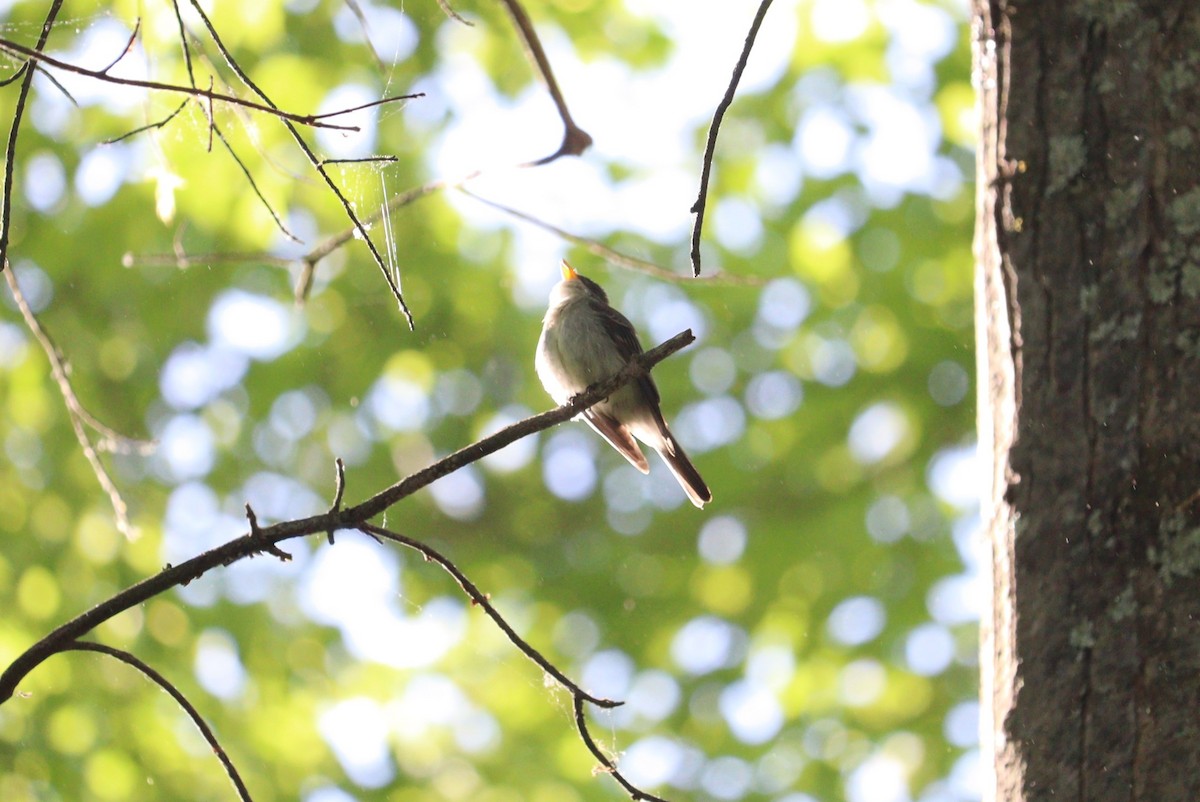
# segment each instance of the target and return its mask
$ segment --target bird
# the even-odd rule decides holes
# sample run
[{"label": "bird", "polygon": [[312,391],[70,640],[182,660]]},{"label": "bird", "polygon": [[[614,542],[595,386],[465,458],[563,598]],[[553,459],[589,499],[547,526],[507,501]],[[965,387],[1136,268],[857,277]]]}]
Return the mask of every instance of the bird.
[{"label": "bird", "polygon": [[[535,359],[535,370],[543,386],[557,404],[564,404],[593,384],[616,374],[633,358],[643,352],[634,325],[611,305],[601,285],[577,272],[564,260],[561,266],[562,279],[552,288]],[[694,506],[701,508],[712,499],[711,491],[671,432],[661,412],[659,391],[648,374],[634,379],[581,414],[586,422],[643,474],[649,473],[649,463],[636,441],[640,441],[659,453]]]}]

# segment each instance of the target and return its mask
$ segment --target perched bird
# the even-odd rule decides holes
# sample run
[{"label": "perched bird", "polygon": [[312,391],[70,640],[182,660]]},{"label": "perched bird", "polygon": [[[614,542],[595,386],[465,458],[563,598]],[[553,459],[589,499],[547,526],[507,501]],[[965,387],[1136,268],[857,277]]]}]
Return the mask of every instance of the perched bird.
[{"label": "perched bird", "polygon": [[[612,377],[643,350],[632,322],[610,305],[605,292],[597,283],[581,275],[564,261],[562,265],[562,280],[552,288],[534,363],[543,386],[556,402],[562,405],[594,383]],[[668,428],[660,408],[660,395],[652,379],[647,375],[630,381],[615,393],[582,413],[585,421],[642,473],[649,473],[649,464],[634,438],[658,451],[695,507],[701,508],[712,499],[710,490]]]}]

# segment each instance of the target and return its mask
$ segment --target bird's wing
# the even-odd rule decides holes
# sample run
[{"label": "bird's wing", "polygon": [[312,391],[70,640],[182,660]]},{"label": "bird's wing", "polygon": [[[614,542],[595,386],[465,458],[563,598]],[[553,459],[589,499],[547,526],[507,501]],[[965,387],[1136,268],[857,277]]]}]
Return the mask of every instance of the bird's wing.
[{"label": "bird's wing", "polygon": [[[622,359],[626,363],[643,352],[634,326],[624,315],[608,304],[593,303],[592,307],[604,322],[604,327],[610,336]],[[659,393],[651,377],[647,375],[636,379],[633,383],[641,389],[647,400],[657,405],[660,399]]]},{"label": "bird's wing", "polygon": [[602,436],[636,468],[644,474],[649,472],[648,462],[629,430],[629,429],[607,414],[598,411],[593,407],[584,411],[583,415],[587,423],[598,433]]}]

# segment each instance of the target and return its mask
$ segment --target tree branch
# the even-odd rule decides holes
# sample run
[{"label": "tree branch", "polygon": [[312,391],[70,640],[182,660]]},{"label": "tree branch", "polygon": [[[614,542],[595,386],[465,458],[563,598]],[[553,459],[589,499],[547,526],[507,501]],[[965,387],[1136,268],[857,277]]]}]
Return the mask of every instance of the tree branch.
[{"label": "tree branch", "polygon": [[746,37],[743,49],[731,77],[729,85],[724,96],[718,105],[709,132],[704,156],[699,194],[690,211],[696,215],[692,238],[691,255],[694,277],[699,277],[701,271],[700,258],[700,242],[712,165],[718,133],[724,114],[731,104],[759,29],[772,0],[762,0]]},{"label": "tree branch", "polygon": [[[291,119],[282,119],[283,123],[311,164],[342,205],[345,213],[366,245],[406,320],[411,331],[416,326],[398,285],[366,228],[357,215],[351,203],[329,174],[324,165],[301,135]],[[246,73],[228,49],[209,18],[197,0],[191,0],[191,5],[200,17],[229,68],[270,108],[278,109],[261,88]]]},{"label": "tree branch", "polygon": [[[324,122],[327,118],[347,113],[348,109],[317,115],[288,112],[273,105],[266,105],[234,96],[200,88],[140,79],[118,77],[65,62],[0,36],[0,49],[34,60],[45,66],[53,67],[108,83],[179,94],[240,106],[272,115],[286,122],[317,128],[325,128],[350,132],[358,132],[360,127]],[[419,94],[392,96],[378,102],[383,103],[397,102],[423,96]]]},{"label": "tree branch", "polygon": [[558,85],[551,66],[530,18],[518,0],[501,0],[520,35],[525,53],[545,83],[564,126],[564,136],[560,148],[550,155],[529,163],[524,166],[540,166],[551,162],[565,155],[581,155],[592,143],[592,137],[575,123],[567,107],[565,98]]},{"label": "tree branch", "polygon": [[517,634],[491,603],[488,595],[484,593],[450,560],[428,545],[387,529],[369,524],[362,524],[359,530],[378,539],[382,538],[393,541],[418,551],[426,560],[435,562],[452,575],[474,605],[482,607],[486,613],[516,647],[571,694],[573,702],[575,724],[581,739],[590,752],[600,761],[605,772],[611,775],[630,795],[632,799],[654,802],[667,802],[659,797],[649,794],[630,783],[618,770],[616,762],[603,753],[591,735],[586,720],[583,704],[587,702],[605,709],[612,709],[625,703],[605,698],[599,698],[583,690],[537,650]]},{"label": "tree branch", "polygon": [[588,727],[583,704],[585,700],[578,695],[574,695],[573,702],[573,713],[577,730],[586,747],[600,763],[604,771],[612,776],[630,795],[633,800],[646,800],[650,802],[668,802],[662,798],[645,792],[630,783],[619,771],[615,761],[605,755],[593,738]]},{"label": "tree branch", "polygon": [[47,658],[107,620],[173,587],[187,584],[212,569],[258,554],[278,551],[276,544],[292,538],[344,529],[360,529],[369,519],[442,477],[529,435],[566,421],[609,396],[626,383],[646,373],[659,362],[694,341],[695,337],[689,329],[637,356],[613,377],[593,385],[566,404],[515,423],[434,463],[353,507],[263,527],[252,527],[250,532],[174,566],[169,565],[157,574],[129,587],[58,627],[19,655],[0,675],[0,705],[11,698],[22,679]]},{"label": "tree branch", "polygon": [[[672,282],[690,281],[694,283],[697,279],[689,278],[649,261],[624,254],[594,239],[577,235],[526,213],[480,196],[459,185],[459,192],[483,204],[554,234],[567,242],[581,247],[612,265],[635,272]],[[738,276],[722,272],[715,275],[698,279],[702,283],[760,286],[765,282],[757,276]]]},{"label": "tree branch", "polygon": [[182,692],[172,683],[146,663],[127,651],[96,643],[81,641],[74,641],[62,645],[61,651],[90,651],[111,656],[135,668],[169,694],[180,706],[192,721],[221,763],[243,802],[252,802],[247,788],[239,773],[207,723]]},{"label": "tree branch", "polygon": [[[11,214],[17,141],[25,107],[35,71],[30,62],[26,62],[17,73],[24,69],[24,75],[19,90],[5,154],[4,180],[0,214],[0,270],[9,270],[8,250],[11,236]],[[53,0],[43,25],[34,53],[39,56],[47,41],[55,20],[62,6],[62,0]]]},{"label": "tree branch", "polygon": [[65,403],[70,423],[83,453],[103,491],[107,494],[114,511],[115,522],[119,531],[132,541],[138,534],[128,519],[127,505],[100,458],[97,449],[85,427],[91,425],[111,446],[110,450],[126,450],[144,451],[153,448],[153,444],[128,439],[96,420],[81,404],[70,381],[67,366],[59,350],[32,310],[21,290],[13,270],[9,267],[4,272],[7,284],[27,326],[44,351],[50,364],[51,372]]}]

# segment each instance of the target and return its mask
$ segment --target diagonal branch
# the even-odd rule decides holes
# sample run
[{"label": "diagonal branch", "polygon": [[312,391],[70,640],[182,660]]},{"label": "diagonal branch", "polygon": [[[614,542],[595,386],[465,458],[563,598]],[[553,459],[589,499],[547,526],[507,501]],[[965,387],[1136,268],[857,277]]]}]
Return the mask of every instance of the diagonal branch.
[{"label": "diagonal branch", "polygon": [[489,596],[481,591],[454,563],[432,547],[420,541],[384,528],[367,523],[358,526],[362,532],[398,543],[421,553],[427,561],[435,562],[452,576],[474,605],[481,607],[513,644],[543,670],[551,676],[574,696],[606,709],[617,707],[624,703],[588,694],[525,640],[521,638],[490,602]]},{"label": "diagonal branch", "polygon": [[45,353],[50,364],[52,374],[67,407],[68,417],[78,442],[102,489],[108,496],[113,509],[117,527],[130,541],[138,536],[128,519],[127,505],[100,458],[96,446],[85,428],[91,425],[108,442],[113,444],[111,450],[120,450],[122,442],[130,450],[143,450],[150,448],[152,444],[133,441],[120,435],[94,418],[81,404],[70,381],[67,368],[61,353],[32,310],[21,290],[13,271],[9,265],[3,274],[24,321]]},{"label": "diagonal branch", "polygon": [[182,692],[161,674],[146,663],[127,651],[92,642],[74,641],[63,645],[60,651],[89,651],[108,655],[135,668],[169,694],[180,706],[192,721],[221,763],[234,786],[240,799],[246,802],[251,802],[251,797],[239,773],[207,723]]},{"label": "diagonal branch", "polygon": [[[358,132],[360,127],[324,122],[327,118],[347,113],[345,109],[318,115],[289,112],[271,104],[263,104],[212,90],[148,80],[120,77],[65,62],[6,38],[0,37],[0,49],[34,60],[45,66],[53,67],[108,83],[179,94],[240,106],[269,114],[289,123],[318,128],[325,128],[350,132]],[[386,103],[412,99],[421,95],[412,94],[391,96],[380,101]]]},{"label": "diagonal branch", "polygon": [[760,286],[765,282],[757,276],[738,276],[721,272],[715,275],[702,278],[688,278],[652,262],[627,255],[605,245],[597,240],[574,234],[534,216],[480,196],[459,185],[459,192],[483,204],[556,235],[565,241],[581,247],[612,265],[668,281],[676,282],[685,281],[719,284],[731,284],[753,286]]},{"label": "diagonal branch", "polygon": [[527,56],[534,66],[545,83],[564,126],[564,137],[559,149],[551,154],[528,164],[527,166],[540,166],[551,162],[565,155],[581,155],[592,143],[592,137],[575,123],[567,107],[565,98],[559,87],[551,66],[530,18],[518,0],[501,0],[519,33]]},{"label": "diagonal branch", "polygon": [[438,479],[503,448],[517,440],[571,419],[607,397],[628,382],[647,373],[653,366],[696,340],[691,330],[685,330],[658,346],[635,357],[620,371],[609,379],[596,383],[564,405],[517,422],[432,464],[353,507],[252,529],[249,534],[236,538],[177,565],[168,566],[157,574],[129,587],[58,627],[19,655],[0,675],[0,705],[11,698],[22,679],[48,657],[109,619],[173,587],[187,584],[214,568],[269,551],[284,540],[342,529],[359,528],[371,518]]},{"label": "diagonal branch", "polygon": [[426,560],[435,562],[452,575],[474,605],[480,606],[515,646],[570,693],[573,699],[574,719],[580,738],[588,749],[600,762],[605,773],[610,774],[630,795],[632,799],[653,802],[666,802],[659,797],[649,794],[630,783],[619,771],[615,762],[600,749],[589,731],[583,705],[587,702],[604,709],[619,707],[623,702],[597,697],[585,691],[525,640],[518,635],[492,604],[488,595],[484,593],[451,561],[436,550],[422,542],[379,526],[364,523],[358,527],[360,531],[373,537],[391,540],[418,551]]},{"label": "diagonal branch", "polygon": [[[345,213],[366,245],[406,320],[411,331],[414,327],[414,319],[404,300],[400,287],[394,279],[377,247],[346,196],[334,181],[324,165],[301,135],[291,119],[281,118],[292,137],[329,188],[341,203]],[[231,70],[271,109],[278,109],[267,95],[247,74],[228,49],[209,18],[197,0],[191,0],[191,4],[202,20],[214,42]]]},{"label": "diagonal branch", "polygon": [[[8,250],[11,233],[11,213],[17,140],[35,70],[31,68],[31,63],[27,61],[16,73],[25,72],[21,82],[9,136],[6,146],[3,191],[0,201],[2,208],[0,212],[0,270],[8,270]],[[35,49],[32,53],[39,56],[47,41],[55,20],[62,6],[62,0],[53,0],[49,9]]]},{"label": "diagonal branch", "polygon": [[701,271],[700,260],[700,242],[712,165],[718,133],[724,114],[731,104],[759,29],[772,0],[762,0],[750,27],[741,54],[732,74],[730,83],[723,98],[718,105],[708,136],[703,161],[700,190],[696,201],[690,210],[696,217],[692,237],[691,255],[694,277],[699,277]]},{"label": "diagonal branch", "polygon": [[573,713],[576,727],[581,739],[592,754],[599,761],[605,772],[613,776],[614,780],[626,790],[633,800],[647,800],[647,802],[667,802],[660,797],[645,792],[630,783],[619,771],[615,761],[608,757],[600,748],[591,734],[587,724],[583,703],[585,699],[578,695],[574,695],[573,702]]}]

